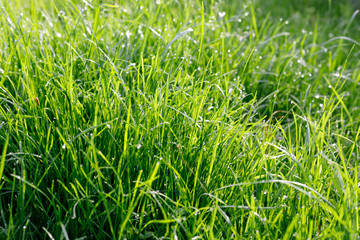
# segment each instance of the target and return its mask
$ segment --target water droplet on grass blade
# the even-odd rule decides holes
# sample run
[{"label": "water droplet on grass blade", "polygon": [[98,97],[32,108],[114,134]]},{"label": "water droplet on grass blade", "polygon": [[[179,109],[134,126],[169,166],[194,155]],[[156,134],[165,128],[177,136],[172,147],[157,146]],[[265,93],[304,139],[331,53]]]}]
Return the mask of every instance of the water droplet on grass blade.
[{"label": "water droplet on grass blade", "polygon": [[218,14],[220,18],[223,18],[226,14],[226,12],[219,12]]}]

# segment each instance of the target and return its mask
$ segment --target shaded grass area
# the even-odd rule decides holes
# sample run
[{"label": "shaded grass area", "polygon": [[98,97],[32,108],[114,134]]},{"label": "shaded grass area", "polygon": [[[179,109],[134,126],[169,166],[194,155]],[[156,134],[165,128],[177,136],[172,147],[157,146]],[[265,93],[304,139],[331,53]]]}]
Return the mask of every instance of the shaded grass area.
[{"label": "shaded grass area", "polygon": [[6,239],[143,239],[147,238],[214,239],[278,239],[308,239],[319,238],[354,239],[359,237],[359,148],[360,33],[358,12],[351,1],[306,1],[302,4],[294,1],[123,1],[11,1],[1,0],[0,42],[0,147],[2,154],[0,165],[0,237]]}]

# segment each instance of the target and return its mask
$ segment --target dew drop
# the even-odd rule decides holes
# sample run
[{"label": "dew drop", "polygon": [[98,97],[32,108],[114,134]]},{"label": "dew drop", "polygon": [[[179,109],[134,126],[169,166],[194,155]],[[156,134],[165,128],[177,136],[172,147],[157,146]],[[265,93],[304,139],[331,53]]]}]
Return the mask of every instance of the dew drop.
[{"label": "dew drop", "polygon": [[219,12],[218,14],[220,18],[223,18],[226,14],[226,12]]}]

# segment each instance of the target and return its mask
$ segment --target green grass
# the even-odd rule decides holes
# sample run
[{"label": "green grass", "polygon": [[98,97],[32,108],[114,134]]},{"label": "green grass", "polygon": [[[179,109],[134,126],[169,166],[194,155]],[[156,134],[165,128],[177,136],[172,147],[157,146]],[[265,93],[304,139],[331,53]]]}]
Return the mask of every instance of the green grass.
[{"label": "green grass", "polygon": [[360,239],[359,205],[360,113],[360,19],[356,1],[316,0],[299,1],[225,0],[132,1],[72,0],[0,0],[0,239],[307,239]]}]

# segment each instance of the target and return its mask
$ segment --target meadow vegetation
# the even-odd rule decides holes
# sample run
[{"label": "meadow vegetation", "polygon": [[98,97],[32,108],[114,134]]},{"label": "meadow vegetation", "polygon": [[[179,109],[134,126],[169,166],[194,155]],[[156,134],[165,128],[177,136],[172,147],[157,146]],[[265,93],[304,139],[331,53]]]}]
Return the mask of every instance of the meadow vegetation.
[{"label": "meadow vegetation", "polygon": [[360,16],[355,1],[317,0],[173,0],[111,0],[0,0],[0,239],[273,239],[360,239],[359,203],[360,113]]}]

